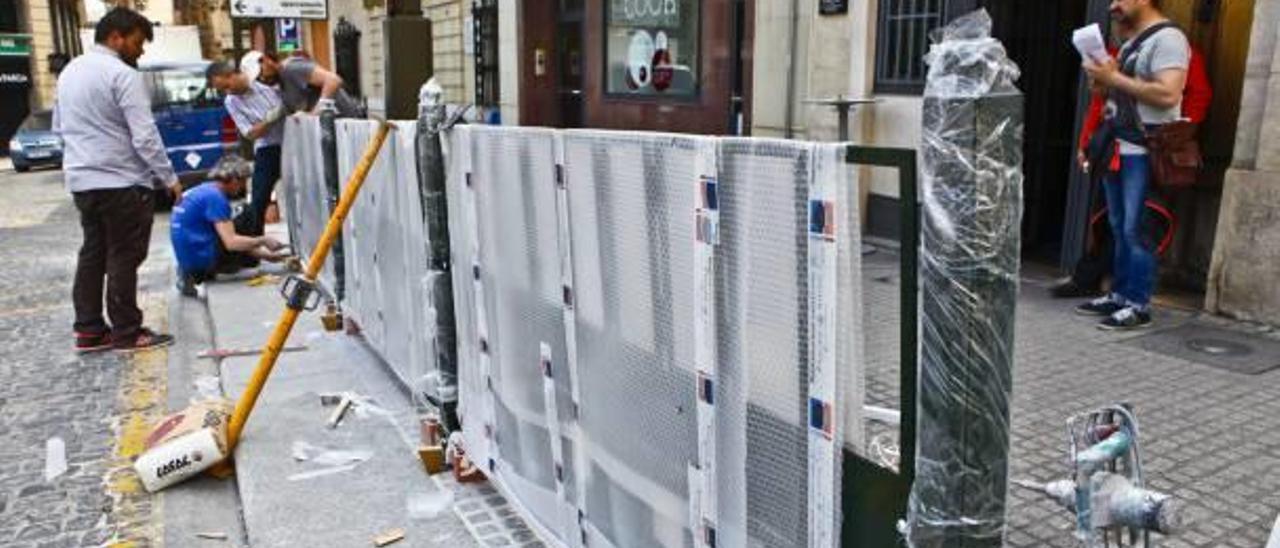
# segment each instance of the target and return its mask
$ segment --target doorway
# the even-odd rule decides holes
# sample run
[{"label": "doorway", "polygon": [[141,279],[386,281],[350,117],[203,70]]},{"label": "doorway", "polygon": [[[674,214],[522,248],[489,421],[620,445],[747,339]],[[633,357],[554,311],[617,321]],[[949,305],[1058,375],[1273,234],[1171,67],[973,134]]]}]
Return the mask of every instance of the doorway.
[{"label": "doorway", "polygon": [[1024,94],[1025,108],[1024,171],[1024,215],[1022,227],[1024,257],[1033,261],[1056,262],[1060,254],[1066,221],[1065,212],[1074,154],[1080,60],[1070,43],[1073,30],[1084,25],[1087,17],[1088,0],[1064,0],[1048,2],[1029,2],[1018,0],[985,0],[982,4],[990,13],[994,22],[993,35],[1004,43],[1010,57],[1022,70],[1017,85]]}]

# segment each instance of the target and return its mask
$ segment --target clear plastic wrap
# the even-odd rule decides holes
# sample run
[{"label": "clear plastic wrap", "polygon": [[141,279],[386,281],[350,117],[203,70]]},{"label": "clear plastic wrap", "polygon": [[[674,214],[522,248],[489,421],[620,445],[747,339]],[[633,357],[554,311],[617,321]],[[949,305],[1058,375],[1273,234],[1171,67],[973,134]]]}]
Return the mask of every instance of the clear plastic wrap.
[{"label": "clear plastic wrap", "polygon": [[1019,73],[998,40],[991,38],[991,20],[984,10],[964,16],[935,34],[935,42],[926,58],[930,65],[924,101],[922,163],[923,233],[921,255],[921,352],[916,470],[905,531],[908,543],[915,547],[1000,547],[1004,532],[1009,442],[1009,406],[1012,377],[1015,309],[1018,279],[1022,209],[1022,96],[1013,84]]}]

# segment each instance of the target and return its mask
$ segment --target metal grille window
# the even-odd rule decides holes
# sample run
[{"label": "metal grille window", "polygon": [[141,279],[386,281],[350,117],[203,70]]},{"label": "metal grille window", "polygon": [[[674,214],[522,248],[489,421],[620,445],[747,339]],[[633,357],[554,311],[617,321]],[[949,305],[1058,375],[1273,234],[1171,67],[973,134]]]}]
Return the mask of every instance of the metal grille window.
[{"label": "metal grille window", "polygon": [[475,0],[472,10],[472,17],[475,60],[475,103],[482,107],[498,107],[500,98],[499,83],[498,27],[498,8],[496,0]]},{"label": "metal grille window", "polygon": [[918,94],[923,91],[927,67],[922,60],[928,48],[930,31],[944,24],[948,0],[879,0],[879,12],[875,88],[877,93],[899,93]]}]

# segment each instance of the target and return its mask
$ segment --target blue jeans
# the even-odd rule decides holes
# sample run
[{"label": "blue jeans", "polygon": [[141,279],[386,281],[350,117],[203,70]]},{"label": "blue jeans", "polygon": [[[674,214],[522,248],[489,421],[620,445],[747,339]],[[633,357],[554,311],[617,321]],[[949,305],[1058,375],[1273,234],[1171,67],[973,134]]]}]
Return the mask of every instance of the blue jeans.
[{"label": "blue jeans", "polygon": [[281,147],[277,145],[258,147],[254,154],[254,168],[251,187],[251,201],[250,208],[252,221],[246,235],[258,236],[263,234],[264,220],[271,195],[281,174]]},{"label": "blue jeans", "polygon": [[1143,219],[1144,205],[1151,176],[1150,159],[1145,155],[1123,155],[1121,159],[1121,166],[1119,174],[1108,174],[1103,183],[1108,212],[1108,217],[1114,240],[1113,283],[1112,293],[1121,297],[1129,304],[1141,308],[1149,306],[1153,290],[1156,261],[1150,242],[1144,241]]}]

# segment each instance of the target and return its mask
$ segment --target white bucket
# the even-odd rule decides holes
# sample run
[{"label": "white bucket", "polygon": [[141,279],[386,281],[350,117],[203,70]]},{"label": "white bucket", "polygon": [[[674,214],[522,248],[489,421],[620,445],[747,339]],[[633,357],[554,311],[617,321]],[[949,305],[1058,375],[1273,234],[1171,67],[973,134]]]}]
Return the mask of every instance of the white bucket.
[{"label": "white bucket", "polygon": [[134,463],[134,468],[148,492],[154,492],[199,474],[225,458],[212,429],[204,428],[145,451]]}]

